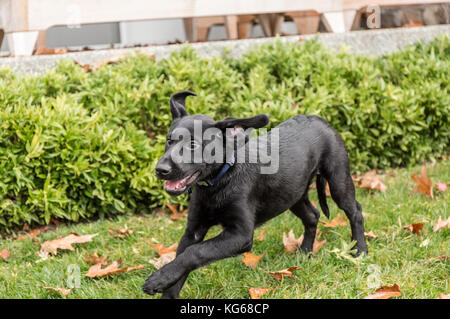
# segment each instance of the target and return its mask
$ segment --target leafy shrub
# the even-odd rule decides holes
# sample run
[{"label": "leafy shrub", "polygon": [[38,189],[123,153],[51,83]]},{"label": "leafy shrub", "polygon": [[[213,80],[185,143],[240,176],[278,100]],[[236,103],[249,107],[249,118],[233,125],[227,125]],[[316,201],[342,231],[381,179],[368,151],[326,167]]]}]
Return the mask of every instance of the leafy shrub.
[{"label": "leafy shrub", "polygon": [[[155,178],[153,169],[164,148],[164,138],[171,121],[168,100],[173,92],[190,89],[199,96],[188,100],[188,112],[203,113],[218,119],[231,115],[245,117],[264,112],[271,117],[270,128],[292,116],[303,113],[319,115],[331,123],[343,137],[348,148],[353,171],[359,172],[372,168],[405,166],[449,152],[449,108],[450,48],[449,39],[444,36],[429,44],[420,43],[396,53],[377,58],[332,51],[312,40],[299,44],[276,42],[258,47],[238,59],[223,57],[202,59],[188,46],[159,63],[142,54],[128,57],[116,65],[107,65],[92,73],[87,73],[71,61],[63,61],[54,69],[41,76],[21,76],[5,70],[0,72],[0,230],[7,230],[28,223],[48,223],[52,217],[74,221],[88,217],[115,214],[125,211],[144,211],[174,200],[162,191],[162,183]],[[184,204],[185,198],[176,199]]]}]

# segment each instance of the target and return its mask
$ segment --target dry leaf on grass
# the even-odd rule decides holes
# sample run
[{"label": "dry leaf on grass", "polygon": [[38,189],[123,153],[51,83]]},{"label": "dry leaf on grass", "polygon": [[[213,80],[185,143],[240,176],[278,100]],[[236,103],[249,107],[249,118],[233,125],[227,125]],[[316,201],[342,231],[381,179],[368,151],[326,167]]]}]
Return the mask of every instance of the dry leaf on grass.
[{"label": "dry leaf on grass", "polygon": [[102,269],[102,264],[100,263],[94,265],[90,268],[86,274],[86,276],[93,278],[97,277],[101,277],[110,275],[124,272],[128,272],[134,270],[141,269],[145,267],[146,266],[142,264],[137,266],[120,268],[121,264],[121,259],[118,260],[113,262],[109,265],[106,267]]},{"label": "dry leaf on grass", "polygon": [[269,291],[276,289],[274,288],[257,288],[251,287],[248,291],[250,295],[251,299],[261,299],[261,296],[265,294]]},{"label": "dry leaf on grass", "polygon": [[0,258],[3,259],[4,262],[7,262],[7,260],[10,256],[10,252],[8,250],[4,249],[0,251]]},{"label": "dry leaf on grass", "polygon": [[377,176],[376,174],[376,170],[372,170],[368,172],[367,172],[360,177],[354,177],[353,180],[355,184],[355,186],[359,188],[363,188],[372,190],[376,190],[381,192],[385,192],[387,189],[386,185],[383,183],[381,177]]},{"label": "dry leaf on grass", "polygon": [[287,236],[284,231],[283,234],[283,244],[285,248],[285,252],[288,253],[295,253],[298,248],[301,244],[304,236],[302,235],[298,238],[296,238],[294,233],[292,229],[291,229]]},{"label": "dry leaf on grass", "polygon": [[71,292],[71,289],[67,289],[59,288],[52,287],[40,286],[42,288],[48,290],[56,291],[60,293],[61,295],[66,296]]},{"label": "dry leaf on grass", "polygon": [[264,241],[265,237],[266,237],[267,229],[263,229],[263,231],[256,237],[256,241],[257,240],[261,242]]},{"label": "dry leaf on grass", "polygon": [[[305,235],[301,235],[299,238],[295,238],[295,233],[294,235],[293,230],[290,230],[287,236],[283,231],[283,244],[285,248],[285,252],[288,253],[294,253],[301,245],[303,241]],[[315,239],[313,245],[313,254],[316,254],[320,249],[326,242],[326,240],[319,241],[317,240],[319,233],[319,229],[317,229]]]},{"label": "dry leaf on grass", "polygon": [[189,210],[185,209],[181,211],[178,210],[178,207],[175,206],[167,203],[166,205],[170,210],[172,214],[171,213],[171,217],[170,215],[171,220],[180,220],[188,211]]},{"label": "dry leaf on grass", "polygon": [[279,271],[269,272],[272,276],[274,278],[279,281],[280,281],[285,277],[294,277],[294,271],[297,270],[301,269],[301,267],[294,266],[294,267],[287,268]]},{"label": "dry leaf on grass", "polygon": [[99,257],[96,251],[95,253],[85,256],[85,261],[92,264],[98,264],[107,265],[108,263],[108,258],[107,256],[103,257]]},{"label": "dry leaf on grass", "polygon": [[392,297],[398,297],[402,295],[397,284],[392,285],[391,287],[387,286],[383,286],[379,288],[373,293],[365,297],[364,299],[388,299]]},{"label": "dry leaf on grass", "polygon": [[371,232],[364,232],[365,237],[371,238],[378,239],[378,236],[373,233],[373,231],[369,231]]},{"label": "dry leaf on grass", "polygon": [[445,192],[447,189],[447,184],[445,183],[439,182],[438,181],[435,185],[438,192]]},{"label": "dry leaf on grass", "polygon": [[174,260],[176,256],[176,252],[171,252],[163,254],[158,258],[153,258],[148,262],[155,266],[156,269],[159,269],[170,262]]},{"label": "dry leaf on grass", "polygon": [[450,259],[450,255],[445,255],[445,254],[437,257],[433,257],[432,259],[433,261],[438,260],[444,260],[448,261],[446,260]]},{"label": "dry leaf on grass", "polygon": [[152,259],[148,262],[155,266],[155,268],[159,269],[170,262],[174,260],[176,256],[176,250],[178,247],[178,243],[175,243],[168,247],[166,247],[163,245],[159,243],[155,244],[151,243],[150,244],[156,251],[159,255],[161,257]]},{"label": "dry leaf on grass", "polygon": [[94,62],[90,64],[83,64],[76,60],[73,62],[83,68],[86,72],[90,72],[95,71],[101,67],[105,65],[111,64],[115,64],[122,60],[126,55],[127,54],[124,53],[120,54],[114,55],[104,60]]},{"label": "dry leaf on grass", "polygon": [[150,244],[156,251],[160,256],[171,252],[175,252],[178,247],[178,243],[175,243],[168,247],[165,247],[163,244],[159,243],[155,244],[151,243]]},{"label": "dry leaf on grass", "polygon": [[317,231],[315,242],[314,240],[313,247],[313,254],[316,254],[320,249],[326,242],[326,240],[325,239],[321,241],[317,241],[317,236],[318,232]]},{"label": "dry leaf on grass", "polygon": [[69,250],[73,251],[74,249],[71,244],[83,243],[90,242],[94,237],[99,234],[79,235],[75,233],[71,233],[65,237],[61,238],[62,237],[49,241],[47,241],[41,244],[40,256],[48,256],[49,253],[52,253],[53,255],[57,255],[57,249]]},{"label": "dry leaf on grass", "polygon": [[319,222],[323,224],[325,228],[326,227],[331,228],[335,228],[339,226],[347,226],[348,222],[344,219],[344,215],[342,214],[329,221],[331,222],[323,221],[319,220]]},{"label": "dry leaf on grass", "polygon": [[109,228],[108,230],[112,237],[117,238],[124,238],[134,233],[134,231],[126,227],[124,228]]},{"label": "dry leaf on grass", "polygon": [[428,178],[426,174],[426,170],[425,166],[422,166],[421,172],[421,176],[420,177],[415,174],[412,175],[412,178],[417,184],[413,191],[418,193],[423,194],[432,199],[433,199],[433,186],[432,181]]},{"label": "dry leaf on grass", "polygon": [[254,269],[256,269],[256,267],[259,262],[265,254],[260,255],[256,255],[249,253],[243,253],[244,258],[242,260],[246,266],[248,266]]},{"label": "dry leaf on grass", "polygon": [[420,231],[424,230],[423,229],[423,223],[414,223],[416,224],[412,224],[404,226],[403,228],[406,229],[410,230],[410,231],[419,236],[420,236]]},{"label": "dry leaf on grass", "polygon": [[433,228],[433,232],[437,232],[438,231],[446,228],[450,228],[450,217],[446,220],[442,220],[442,218],[443,217],[439,216],[437,221]]},{"label": "dry leaf on grass", "polygon": [[440,293],[440,297],[438,298],[443,299],[450,299],[450,294],[446,294]]},{"label": "dry leaf on grass", "polygon": [[[29,231],[25,234],[21,235],[16,238],[16,240],[23,240],[28,238],[33,239],[34,239],[40,234],[43,232],[48,230],[49,228],[48,226],[44,226],[42,227],[36,228]],[[27,229],[29,229],[29,227],[25,228],[24,226],[24,230]]]}]

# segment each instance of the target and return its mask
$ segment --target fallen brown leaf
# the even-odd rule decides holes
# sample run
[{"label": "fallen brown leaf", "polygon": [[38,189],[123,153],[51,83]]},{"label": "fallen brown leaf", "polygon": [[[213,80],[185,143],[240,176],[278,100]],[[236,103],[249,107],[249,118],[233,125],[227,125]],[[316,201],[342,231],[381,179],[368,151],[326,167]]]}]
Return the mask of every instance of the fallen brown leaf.
[{"label": "fallen brown leaf", "polygon": [[261,242],[264,241],[265,237],[266,237],[267,229],[263,229],[263,231],[256,237],[256,241],[257,240]]},{"label": "fallen brown leaf", "polygon": [[252,287],[248,290],[250,295],[251,299],[261,299],[261,296],[267,293],[268,291],[276,289],[274,288],[256,288]]},{"label": "fallen brown leaf", "polygon": [[159,243],[155,244],[151,243],[150,244],[156,251],[160,256],[171,252],[175,252],[178,247],[178,243],[175,243],[168,247],[165,247],[163,244]]},{"label": "fallen brown leaf", "polygon": [[2,258],[4,262],[7,262],[7,260],[10,256],[10,252],[8,250],[4,249],[0,251],[0,258]]},{"label": "fallen brown leaf", "polygon": [[297,270],[301,269],[301,267],[294,266],[294,267],[287,268],[279,271],[270,272],[268,273],[272,275],[273,278],[280,281],[285,277],[294,277],[294,271]]},{"label": "fallen brown leaf", "polygon": [[115,55],[108,58],[104,60],[94,62],[90,64],[83,64],[76,60],[74,60],[74,63],[82,67],[86,72],[90,72],[95,71],[101,67],[105,65],[112,64],[116,64],[126,56],[125,52],[121,54]]},{"label": "fallen brown leaf", "polygon": [[442,218],[443,217],[439,216],[437,221],[435,225],[434,224],[433,232],[437,232],[438,231],[446,228],[450,228],[450,217],[446,220],[442,220]]},{"label": "fallen brown leaf", "polygon": [[336,217],[332,220],[330,222],[324,221],[319,220],[319,222],[323,224],[325,228],[326,227],[331,228],[335,228],[339,226],[345,226],[347,225],[347,221],[344,220],[344,215],[342,214]]},{"label": "fallen brown leaf", "polygon": [[242,260],[246,266],[248,266],[254,269],[256,269],[256,267],[259,262],[265,254],[260,255],[256,255],[249,253],[243,253],[244,258]]},{"label": "fallen brown leaf", "polygon": [[117,238],[124,238],[134,233],[134,231],[126,227],[124,228],[109,228],[108,230],[112,237]]},{"label": "fallen brown leaf", "polygon": [[80,66],[82,68],[87,72],[92,72],[93,70],[93,69],[90,64],[83,64],[78,61],[74,59],[75,60],[73,60],[75,64]]},{"label": "fallen brown leaf", "polygon": [[326,240],[325,239],[321,241],[317,241],[317,235],[316,233],[316,238],[313,244],[313,254],[316,254],[320,249],[326,242]]},{"label": "fallen brown leaf", "polygon": [[283,244],[285,248],[285,252],[288,253],[295,253],[298,248],[301,244],[304,236],[302,235],[298,238],[296,238],[294,233],[292,229],[291,228],[287,236],[283,231]]},{"label": "fallen brown leaf", "polygon": [[388,299],[392,297],[396,297],[402,295],[397,284],[395,284],[391,287],[387,286],[383,286],[379,288],[373,293],[365,297],[364,299]]},{"label": "fallen brown leaf", "polygon": [[433,199],[433,188],[432,181],[428,178],[426,174],[426,170],[425,166],[422,166],[421,172],[421,176],[420,177],[415,174],[412,175],[412,178],[417,184],[413,191],[418,193],[423,194],[432,199]]},{"label": "fallen brown leaf", "polygon": [[121,259],[118,260],[113,262],[109,265],[106,267],[102,269],[102,264],[100,263],[94,265],[90,268],[86,274],[86,276],[93,278],[98,277],[106,276],[119,273],[133,271],[131,270],[141,269],[145,267],[146,266],[142,264],[137,266],[120,268],[121,264]]},{"label": "fallen brown leaf", "polygon": [[95,253],[85,256],[85,261],[92,264],[98,264],[107,265],[108,263],[108,258],[107,256],[103,257],[99,257],[96,251]]},{"label": "fallen brown leaf", "polygon": [[416,224],[412,224],[404,226],[403,228],[406,229],[410,230],[410,231],[419,236],[420,236],[420,231],[424,230],[423,229],[423,223],[414,223]]},{"label": "fallen brown leaf", "polygon": [[[299,238],[295,238],[295,235],[291,229],[287,237],[285,233],[283,233],[283,244],[285,248],[285,252],[288,253],[294,253],[301,245],[303,241],[305,235],[301,235]],[[318,241],[319,229],[317,229],[315,239],[313,245],[313,254],[316,254],[320,249],[326,242],[326,240]]]},{"label": "fallen brown leaf", "polygon": [[168,203],[166,205],[170,210],[172,214],[171,213],[171,217],[170,215],[171,220],[180,220],[188,211],[189,210],[185,209],[181,211],[179,211],[177,207]]},{"label": "fallen brown leaf", "polygon": [[330,187],[329,186],[328,182],[326,182],[325,187],[326,185],[325,189],[325,193],[327,197],[331,197]]},{"label": "fallen brown leaf", "polygon": [[436,257],[431,258],[434,260],[444,260],[442,259],[446,260],[450,259],[450,255],[445,255],[446,254]]},{"label": "fallen brown leaf", "polygon": [[170,262],[174,260],[176,256],[176,252],[171,252],[163,254],[158,258],[153,258],[148,262],[155,266],[156,269],[159,269]]},{"label": "fallen brown leaf", "polygon": [[90,242],[94,237],[99,234],[79,235],[75,233],[71,233],[63,238],[59,238],[49,241],[47,241],[41,244],[41,249],[40,253],[43,255],[48,255],[48,253],[52,253],[53,255],[57,255],[57,249],[69,250],[73,251],[74,249],[71,244],[83,243]]},{"label": "fallen brown leaf", "polygon": [[447,184],[445,183],[439,182],[438,181],[435,185],[438,192],[445,192],[447,189]]},{"label": "fallen brown leaf", "polygon": [[48,48],[42,47],[38,49],[37,49],[35,53],[33,54],[38,55],[49,55],[60,54],[64,54],[68,52],[68,49],[64,48]]},{"label": "fallen brown leaf", "polygon": [[377,176],[376,174],[376,170],[372,170],[368,172],[367,172],[360,177],[354,178],[353,179],[355,183],[355,186],[359,188],[363,188],[372,190],[376,190],[381,192],[385,192],[387,189],[386,185],[383,183],[381,177]]},{"label": "fallen brown leaf", "polygon": [[67,289],[51,287],[39,286],[42,288],[48,290],[56,291],[60,293],[64,296],[67,296],[71,291],[71,289]]},{"label": "fallen brown leaf", "polygon": [[372,232],[374,231],[369,231],[371,232],[364,232],[364,235],[369,238],[379,239],[377,238],[379,237]]},{"label": "fallen brown leaf", "polygon": [[47,226],[45,226],[37,228],[29,230],[29,228],[29,225],[28,227],[24,227],[24,231],[26,229],[28,229],[29,231],[25,234],[21,235],[16,238],[16,240],[23,240],[28,238],[33,239],[34,239],[40,234],[43,232],[48,230],[50,228]]},{"label": "fallen brown leaf", "polygon": [[425,25],[420,21],[417,21],[409,19],[409,22],[405,24],[402,25],[402,27],[407,28],[416,27],[420,27]]}]

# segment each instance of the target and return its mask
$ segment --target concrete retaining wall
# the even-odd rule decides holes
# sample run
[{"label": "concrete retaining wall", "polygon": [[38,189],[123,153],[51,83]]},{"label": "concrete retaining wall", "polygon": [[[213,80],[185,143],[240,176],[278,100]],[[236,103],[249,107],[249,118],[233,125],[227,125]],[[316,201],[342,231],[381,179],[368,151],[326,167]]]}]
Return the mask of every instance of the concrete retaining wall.
[{"label": "concrete retaining wall", "polygon": [[[296,42],[301,38],[305,40],[313,38],[317,36],[320,42],[334,49],[338,49],[343,44],[350,47],[350,52],[372,55],[380,55],[395,51],[421,40],[427,42],[431,41],[441,34],[445,34],[450,37],[450,25],[440,25],[415,28],[387,29],[378,30],[356,31],[345,33],[330,33],[314,35],[281,37],[281,41]],[[7,67],[17,72],[35,74],[44,72],[49,69],[54,67],[57,61],[64,58],[69,59],[74,59],[84,64],[104,60],[112,56],[128,52],[132,52],[137,49],[114,49],[116,50],[104,50],[77,52],[60,55],[53,55],[10,58],[0,58],[0,67]],[[245,40],[209,42],[190,44],[200,56],[211,57],[223,54],[225,49],[231,49],[229,56],[238,57],[256,45],[273,42],[277,38],[262,38]],[[138,49],[146,53],[155,55],[157,60],[167,57],[174,51],[180,49],[183,45],[166,45],[162,46],[152,46]]]}]

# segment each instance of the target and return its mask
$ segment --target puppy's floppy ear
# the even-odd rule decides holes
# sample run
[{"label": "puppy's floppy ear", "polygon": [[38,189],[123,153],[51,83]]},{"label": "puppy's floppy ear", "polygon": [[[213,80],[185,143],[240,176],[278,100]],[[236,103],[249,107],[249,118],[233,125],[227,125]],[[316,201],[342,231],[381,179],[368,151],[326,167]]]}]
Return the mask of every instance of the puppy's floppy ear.
[{"label": "puppy's floppy ear", "polygon": [[215,127],[220,129],[222,130],[228,128],[237,127],[235,126],[241,127],[245,129],[250,128],[260,128],[265,126],[269,123],[269,119],[267,115],[263,114],[260,114],[253,117],[247,118],[239,118],[229,117],[223,120],[216,123]]},{"label": "puppy's floppy ear", "polygon": [[170,108],[172,115],[173,119],[175,119],[183,117],[188,115],[188,113],[185,106],[185,101],[188,96],[196,96],[196,94],[192,92],[188,91],[182,91],[176,93],[171,96],[170,101]]}]

